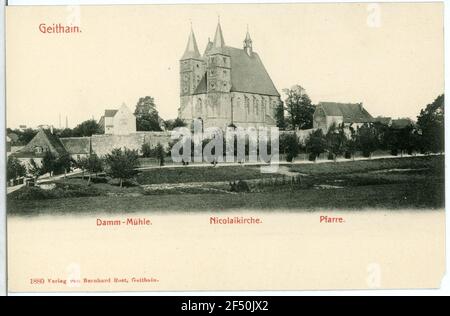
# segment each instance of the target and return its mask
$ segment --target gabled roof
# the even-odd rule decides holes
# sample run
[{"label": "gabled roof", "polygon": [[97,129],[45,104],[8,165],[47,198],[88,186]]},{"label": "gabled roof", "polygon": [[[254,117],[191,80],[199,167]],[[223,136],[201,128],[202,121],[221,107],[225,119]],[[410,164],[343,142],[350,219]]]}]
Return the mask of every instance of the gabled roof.
[{"label": "gabled roof", "polygon": [[[57,157],[68,154],[63,145],[57,136],[53,134],[48,130],[40,129],[33,139],[25,146],[13,154],[18,157],[39,158],[43,157],[45,154],[45,150],[49,151]],[[35,147],[41,147],[44,151],[41,153],[36,153]]]},{"label": "gabled roof", "polygon": [[71,137],[67,138],[60,138],[60,140],[66,150],[69,154],[90,154],[90,139],[87,137]]},{"label": "gabled roof", "polygon": [[114,117],[118,110],[106,109],[105,112],[104,117]]},{"label": "gabled roof", "polygon": [[378,117],[373,118],[374,122],[378,122],[386,125],[390,125],[392,121],[391,117],[386,117],[378,116]]},{"label": "gabled roof", "polygon": [[409,126],[413,126],[414,124],[414,123],[411,119],[407,118],[398,118],[400,119],[396,119],[392,120],[392,122],[391,126],[394,128],[403,128]]},{"label": "gabled roof", "polygon": [[359,123],[372,122],[373,118],[363,107],[362,103],[347,103],[325,102],[319,102],[318,107],[322,108],[327,116],[339,116],[343,117],[343,122],[348,123]]},{"label": "gabled roof", "polygon": [[[273,96],[280,96],[280,95],[266,70],[258,54],[253,52],[250,57],[243,49],[241,49],[225,46],[223,50],[225,54],[231,56],[231,92],[238,92],[259,94]],[[194,93],[195,94],[202,94],[207,92],[207,75],[205,74],[200,81]]]}]

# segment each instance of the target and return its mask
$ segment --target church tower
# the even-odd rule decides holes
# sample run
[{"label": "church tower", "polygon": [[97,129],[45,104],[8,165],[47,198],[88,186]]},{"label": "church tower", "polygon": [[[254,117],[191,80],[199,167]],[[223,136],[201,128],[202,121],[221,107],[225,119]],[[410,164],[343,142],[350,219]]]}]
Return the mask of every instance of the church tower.
[{"label": "church tower", "polygon": [[217,26],[215,36],[211,48],[208,52],[207,63],[207,73],[208,81],[207,92],[210,93],[222,92],[223,93],[229,93],[231,89],[231,59],[230,55],[226,51],[225,44],[220,24],[220,21]]},{"label": "church tower", "polygon": [[195,36],[191,26],[191,31],[189,35],[188,42],[184,53],[180,61],[180,96],[188,96],[193,94],[205,70],[205,64],[199,52]]}]

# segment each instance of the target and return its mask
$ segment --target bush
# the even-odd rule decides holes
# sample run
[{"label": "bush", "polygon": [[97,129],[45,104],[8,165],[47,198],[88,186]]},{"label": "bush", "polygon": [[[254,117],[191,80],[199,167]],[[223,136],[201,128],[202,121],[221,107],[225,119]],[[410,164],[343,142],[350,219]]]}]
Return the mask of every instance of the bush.
[{"label": "bush", "polygon": [[68,184],[56,183],[56,187],[50,190],[45,190],[39,187],[24,187],[10,194],[12,199],[19,200],[34,200],[53,199],[62,198],[81,197],[96,196],[100,195],[99,191],[94,188],[83,185]]},{"label": "bush", "polygon": [[334,156],[333,153],[329,152],[331,153],[328,153],[327,158],[329,160],[334,160]]},{"label": "bush", "polygon": [[250,192],[250,189],[247,182],[243,180],[239,180],[236,184],[236,182],[230,182],[230,191],[233,192]]},{"label": "bush", "polygon": [[351,159],[352,158],[352,154],[348,151],[347,150],[344,154],[345,159]]},{"label": "bush", "polygon": [[398,149],[397,148],[393,148],[392,150],[391,148],[390,154],[393,156],[397,156],[398,154]]},{"label": "bush", "polygon": [[308,156],[308,160],[311,161],[315,161],[316,159],[316,154],[314,153],[310,153]]}]

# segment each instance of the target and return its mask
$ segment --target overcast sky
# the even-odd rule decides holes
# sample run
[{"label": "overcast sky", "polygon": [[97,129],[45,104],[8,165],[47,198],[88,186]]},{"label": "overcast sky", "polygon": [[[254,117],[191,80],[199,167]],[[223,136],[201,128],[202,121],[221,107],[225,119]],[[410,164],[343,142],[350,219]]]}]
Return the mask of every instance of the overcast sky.
[{"label": "overcast sky", "polygon": [[58,128],[60,115],[63,126],[67,115],[71,128],[85,119],[99,119],[105,109],[115,109],[124,101],[133,111],[139,97],[149,95],[154,97],[160,114],[165,119],[176,117],[179,104],[179,59],[183,54],[192,22],[200,51],[203,52],[209,37],[213,38],[219,14],[226,45],[241,47],[248,23],[254,50],[259,54],[278,91],[296,84],[302,85],[313,101],[362,102],[371,115],[415,118],[423,106],[433,101],[444,89],[443,15],[441,3],[404,4],[372,5],[367,4],[227,5],[110,6],[81,8],[79,17],[82,33],[70,34],[44,34],[39,31],[39,24],[69,23],[77,11],[66,7],[7,7],[7,126],[52,124]]}]

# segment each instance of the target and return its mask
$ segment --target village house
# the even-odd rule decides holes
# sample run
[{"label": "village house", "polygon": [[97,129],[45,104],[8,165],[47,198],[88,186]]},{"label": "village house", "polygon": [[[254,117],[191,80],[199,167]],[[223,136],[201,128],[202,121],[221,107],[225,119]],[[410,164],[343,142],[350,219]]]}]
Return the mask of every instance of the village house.
[{"label": "village house", "polygon": [[104,134],[121,135],[125,135],[137,132],[136,131],[136,117],[127,106],[123,103],[119,109],[112,110],[110,109],[105,110],[105,114],[100,118],[99,123],[100,127],[104,130]]},{"label": "village house", "polygon": [[40,128],[38,132],[32,140],[26,145],[10,155],[18,158],[28,169],[31,159],[35,161],[37,165],[41,165],[44,157],[47,152],[51,152],[56,158],[67,155],[75,160],[90,155],[91,151],[91,142],[89,137],[59,138],[53,132],[53,128],[47,129]]},{"label": "village house", "polygon": [[337,127],[342,124],[347,127],[351,126],[354,128],[360,127],[365,123],[373,122],[373,117],[366,111],[361,103],[347,103],[325,102],[319,102],[313,116],[313,126],[315,129],[320,128],[325,134],[334,123]]}]

